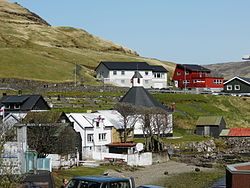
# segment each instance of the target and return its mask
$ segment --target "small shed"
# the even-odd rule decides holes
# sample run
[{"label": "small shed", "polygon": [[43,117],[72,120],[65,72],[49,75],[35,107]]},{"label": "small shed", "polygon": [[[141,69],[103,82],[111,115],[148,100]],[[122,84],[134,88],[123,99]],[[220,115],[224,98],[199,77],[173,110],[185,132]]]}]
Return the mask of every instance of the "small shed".
[{"label": "small shed", "polygon": [[242,163],[227,165],[226,168],[226,187],[231,188],[249,188],[250,182],[250,162],[245,162],[247,163]]},{"label": "small shed", "polygon": [[219,137],[220,133],[221,133],[222,129],[225,129],[226,123],[223,117],[221,116],[200,116],[196,123],[196,131],[195,131],[197,135],[202,135],[206,136]]}]

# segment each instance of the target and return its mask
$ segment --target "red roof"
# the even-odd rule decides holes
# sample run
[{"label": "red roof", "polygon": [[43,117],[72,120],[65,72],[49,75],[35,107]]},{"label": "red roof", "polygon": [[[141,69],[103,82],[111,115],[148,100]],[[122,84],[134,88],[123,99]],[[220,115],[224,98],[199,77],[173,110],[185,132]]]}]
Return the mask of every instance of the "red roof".
[{"label": "red roof", "polygon": [[250,127],[234,127],[229,129],[231,130],[230,131],[228,136],[250,136]]},{"label": "red roof", "polygon": [[106,146],[131,146],[129,147],[134,146],[137,144],[133,143],[109,143],[111,144],[106,144]]},{"label": "red roof", "polygon": [[247,166],[240,166],[234,167],[238,170],[250,170],[250,165],[245,165]]}]

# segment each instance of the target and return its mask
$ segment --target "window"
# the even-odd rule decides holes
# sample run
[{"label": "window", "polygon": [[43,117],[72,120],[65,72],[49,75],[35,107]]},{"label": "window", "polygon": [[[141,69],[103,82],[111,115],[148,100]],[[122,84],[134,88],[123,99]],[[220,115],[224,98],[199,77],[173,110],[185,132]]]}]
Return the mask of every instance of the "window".
[{"label": "window", "polygon": [[144,80],[144,83],[147,84],[149,83],[149,80]]},{"label": "window", "polygon": [[145,71],[145,75],[148,75],[149,74],[148,71]]},{"label": "window", "polygon": [[121,75],[125,75],[125,71],[121,71]]},{"label": "window", "polygon": [[190,81],[188,80],[183,80],[183,83],[186,84],[190,83]]},{"label": "window", "polygon": [[189,75],[189,71],[185,71],[185,75]]},{"label": "window", "polygon": [[106,139],[106,133],[99,133],[99,141],[107,140]]},{"label": "window", "polygon": [[125,80],[121,80],[121,83],[124,84],[125,82]]},{"label": "window", "polygon": [[235,85],[234,88],[236,90],[240,90],[240,85]]},{"label": "window", "polygon": [[5,105],[5,109],[10,109],[10,105]]},{"label": "window", "polygon": [[181,74],[181,72],[177,72],[177,76],[180,76]]},{"label": "window", "polygon": [[227,90],[232,90],[232,85],[227,85]]},{"label": "window", "polygon": [[113,75],[117,75],[117,71],[114,70],[113,73]]},{"label": "window", "polygon": [[99,121],[96,121],[96,127],[99,127],[100,123]]},{"label": "window", "polygon": [[93,142],[93,134],[87,134],[87,142]]},{"label": "window", "polygon": [[220,80],[216,79],[215,81],[214,79],[214,84],[220,85],[221,83],[222,85],[222,80]]},{"label": "window", "polygon": [[14,105],[14,109],[20,109],[20,105]]},{"label": "window", "polygon": [[155,73],[154,76],[156,78],[161,78],[161,73]]}]

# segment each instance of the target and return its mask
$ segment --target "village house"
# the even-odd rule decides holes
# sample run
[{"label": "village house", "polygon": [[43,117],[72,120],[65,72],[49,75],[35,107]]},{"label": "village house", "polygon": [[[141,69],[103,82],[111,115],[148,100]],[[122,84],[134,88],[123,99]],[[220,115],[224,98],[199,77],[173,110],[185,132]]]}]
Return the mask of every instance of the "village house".
[{"label": "village house", "polygon": [[18,137],[22,136],[26,143],[27,148],[23,150],[35,150],[38,154],[38,158],[50,158],[51,162],[52,168],[58,168],[64,166],[71,166],[76,165],[80,158],[79,153],[81,153],[81,139],[80,134],[75,131],[72,124],[64,112],[54,111],[45,111],[41,112],[28,112],[24,119],[19,123],[14,126],[18,129],[20,134],[22,129],[24,130],[22,135]]},{"label": "village house", "polygon": [[105,84],[111,84],[122,87],[130,87],[132,86],[131,79],[134,74],[135,71],[138,71],[144,78],[142,85],[146,88],[166,88],[167,86],[167,73],[168,71],[162,66],[156,66],[150,65],[146,62],[100,62],[100,63],[95,70],[96,70],[96,75],[97,79],[102,81]]},{"label": "village house", "polygon": [[206,136],[219,137],[220,134],[223,129],[225,129],[226,125],[226,123],[223,117],[221,116],[200,116],[197,121],[196,124],[196,129],[195,131],[197,135],[202,135]]},{"label": "village house", "polygon": [[224,83],[224,92],[226,93],[230,93],[242,95],[250,95],[250,78],[239,77],[237,76],[229,80]]},{"label": "village house", "polygon": [[0,101],[2,111],[1,114],[5,124],[9,124],[7,125],[12,126],[24,118],[28,112],[33,111],[31,112],[40,111],[45,111],[50,110],[50,108],[46,101],[44,100],[43,96],[39,95],[8,95],[4,94]]},{"label": "village house", "polygon": [[173,75],[173,80],[175,87],[183,89],[200,89],[214,91],[219,91],[223,90],[223,86],[224,80],[222,76],[217,75],[213,74],[210,70],[199,65],[185,64],[177,64]]},{"label": "village house", "polygon": [[[121,139],[123,130],[123,124],[117,119],[113,119],[120,116],[118,112],[114,110],[108,110],[106,111],[100,111],[93,113],[71,113],[67,115],[70,121],[73,122],[75,130],[80,133],[82,140],[82,154],[83,158],[93,158],[94,153],[97,152],[110,153],[108,144],[115,143],[121,143]],[[128,142],[133,142],[133,131],[132,129],[128,138]]]}]

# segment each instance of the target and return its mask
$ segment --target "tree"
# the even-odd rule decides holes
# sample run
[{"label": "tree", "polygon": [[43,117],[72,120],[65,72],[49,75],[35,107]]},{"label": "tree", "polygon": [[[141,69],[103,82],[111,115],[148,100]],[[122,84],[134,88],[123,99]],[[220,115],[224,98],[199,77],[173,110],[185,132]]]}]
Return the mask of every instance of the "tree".
[{"label": "tree", "polygon": [[122,142],[126,143],[127,141],[128,136],[131,130],[132,131],[134,129],[135,125],[139,118],[139,116],[137,112],[138,111],[136,106],[133,105],[128,103],[117,103],[114,108],[115,109],[120,113],[122,117],[119,121],[121,121],[123,123],[123,127],[124,129],[122,135],[120,135],[121,141]]},{"label": "tree", "polygon": [[148,151],[159,151],[163,150],[162,142],[162,138],[167,134],[168,126],[168,113],[166,110],[158,108],[149,108],[141,107],[139,111],[141,120],[143,125],[143,131],[145,139],[146,139],[145,144],[145,150]]},{"label": "tree", "polygon": [[72,126],[67,124],[68,125],[53,123],[55,124],[47,124],[40,126],[39,125],[29,126],[27,135],[28,139],[28,143],[29,147],[35,149],[38,153],[38,158],[44,158],[49,154],[50,154],[54,153],[63,155],[65,154],[76,153],[76,148],[80,149],[79,148],[81,140],[79,139],[79,135],[75,132]]}]

